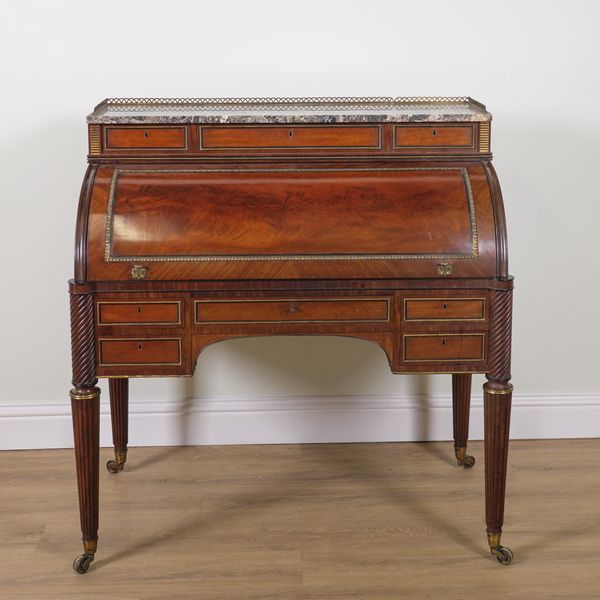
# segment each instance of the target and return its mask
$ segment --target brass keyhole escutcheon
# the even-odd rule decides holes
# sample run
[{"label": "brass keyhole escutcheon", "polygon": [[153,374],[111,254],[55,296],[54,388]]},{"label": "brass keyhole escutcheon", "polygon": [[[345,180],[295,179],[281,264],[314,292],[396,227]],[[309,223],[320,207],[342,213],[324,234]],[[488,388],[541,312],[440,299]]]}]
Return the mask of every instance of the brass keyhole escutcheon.
[{"label": "brass keyhole escutcheon", "polygon": [[444,311],[446,308],[447,310],[447,306],[448,307],[446,303],[444,303],[443,306]]},{"label": "brass keyhole escutcheon", "polygon": [[138,344],[138,350],[142,350],[142,344],[140,344],[142,343]]},{"label": "brass keyhole escutcheon", "polygon": [[298,312],[299,308],[297,304],[293,303],[290,303],[288,307],[288,312],[291,314]]},{"label": "brass keyhole escutcheon", "polygon": [[290,138],[293,137],[294,133],[293,130],[289,130],[288,133],[288,134]]},{"label": "brass keyhole escutcheon", "polygon": [[146,140],[149,136],[148,132],[146,130],[144,133],[144,138],[146,138]]},{"label": "brass keyhole escutcheon", "polygon": [[437,130],[435,129],[432,130],[432,135],[435,136],[437,135]]},{"label": "brass keyhole escutcheon", "polygon": [[446,339],[442,339],[442,345],[445,346],[446,344]]},{"label": "brass keyhole escutcheon", "polygon": [[142,312],[142,307],[137,306],[139,307],[137,307],[137,312],[140,313]]}]

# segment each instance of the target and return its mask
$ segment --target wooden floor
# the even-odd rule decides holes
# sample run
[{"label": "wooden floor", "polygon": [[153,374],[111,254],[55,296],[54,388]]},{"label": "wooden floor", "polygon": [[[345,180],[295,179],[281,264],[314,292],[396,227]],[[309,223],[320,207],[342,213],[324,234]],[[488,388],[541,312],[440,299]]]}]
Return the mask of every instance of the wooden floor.
[{"label": "wooden floor", "polygon": [[[516,554],[512,566],[502,566],[489,554],[484,531],[483,468],[482,443],[470,445],[478,462],[470,472],[454,465],[450,443],[239,446],[132,449],[125,472],[115,475],[101,471],[101,513],[99,554],[85,577],[71,570],[72,559],[81,552],[72,450],[0,452],[0,596],[1,600],[109,598],[116,600],[151,599],[296,600],[471,599],[599,599],[600,591],[600,440],[560,441],[519,441],[511,443],[506,520],[503,540]],[[102,450],[103,462],[112,456],[110,449]]]}]

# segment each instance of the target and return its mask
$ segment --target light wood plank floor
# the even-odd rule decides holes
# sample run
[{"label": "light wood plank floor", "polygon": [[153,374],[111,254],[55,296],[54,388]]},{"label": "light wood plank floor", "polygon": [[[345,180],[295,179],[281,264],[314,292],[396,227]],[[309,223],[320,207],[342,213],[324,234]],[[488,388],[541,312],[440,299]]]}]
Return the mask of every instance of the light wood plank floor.
[{"label": "light wood plank floor", "polygon": [[[515,551],[515,562],[506,568],[489,555],[484,532],[483,469],[482,443],[470,444],[478,462],[471,472],[454,466],[451,443],[413,443],[155,448],[131,449],[125,472],[115,475],[101,471],[101,526],[98,558],[84,577],[71,570],[72,559],[81,552],[72,450],[0,452],[0,596],[1,600],[109,598],[116,600],[157,599],[289,600],[478,599],[600,599],[600,440],[566,440],[562,441],[519,441],[511,443],[506,520],[503,541]],[[110,449],[102,449],[103,463],[112,456]]]}]

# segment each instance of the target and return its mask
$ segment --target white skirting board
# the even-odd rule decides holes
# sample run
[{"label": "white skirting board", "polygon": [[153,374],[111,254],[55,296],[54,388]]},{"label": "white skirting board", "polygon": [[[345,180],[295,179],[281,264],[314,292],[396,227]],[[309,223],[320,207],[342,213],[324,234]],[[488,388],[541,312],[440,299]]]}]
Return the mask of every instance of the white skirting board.
[{"label": "white skirting board", "polygon": [[[377,396],[347,396],[196,399],[180,401],[130,401],[129,446],[138,446],[354,442],[452,440],[452,412],[450,396]],[[600,437],[600,394],[514,394],[512,412],[511,439]],[[69,403],[0,405],[0,450],[58,448],[72,447],[72,429]],[[470,439],[483,439],[482,398],[480,393],[472,398]],[[111,437],[108,400],[105,396],[101,405],[101,446],[111,446]]]}]

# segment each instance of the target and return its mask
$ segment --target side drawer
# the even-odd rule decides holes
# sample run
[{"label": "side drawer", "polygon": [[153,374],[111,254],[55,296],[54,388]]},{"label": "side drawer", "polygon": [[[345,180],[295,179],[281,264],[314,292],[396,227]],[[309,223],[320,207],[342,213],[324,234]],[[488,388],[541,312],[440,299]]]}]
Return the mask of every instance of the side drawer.
[{"label": "side drawer", "polygon": [[101,301],[97,301],[97,325],[181,325],[181,300],[171,301]]},{"label": "side drawer", "polygon": [[433,149],[451,148],[467,150],[471,149],[475,149],[475,130],[473,125],[456,126],[450,125],[400,125],[394,126],[393,143],[394,149],[412,148],[419,149],[435,148]]},{"label": "side drawer", "polygon": [[408,321],[485,321],[486,317],[486,313],[485,298],[404,298],[403,320]]},{"label": "side drawer", "polygon": [[154,365],[181,365],[182,359],[181,338],[100,338],[98,342],[99,352],[99,366]]},{"label": "side drawer", "polygon": [[200,131],[200,140],[201,150],[237,150],[302,149],[341,149],[346,148],[353,149],[380,149],[382,140],[380,126],[329,126],[325,127],[308,125],[304,126],[293,125],[288,127],[256,126],[234,127],[230,126],[216,127],[202,127]]},{"label": "side drawer", "polygon": [[293,322],[297,323],[318,322],[390,322],[390,298],[372,298],[292,299],[274,299],[234,300],[194,300],[195,324],[218,323],[270,323]]},{"label": "side drawer", "polygon": [[143,150],[186,150],[188,147],[188,132],[187,127],[156,127],[158,126],[144,127],[106,126],[104,130],[104,147],[106,151],[125,150],[134,150],[138,151]]},{"label": "side drawer", "polygon": [[449,334],[403,334],[402,339],[402,351],[403,361],[409,363],[432,363],[455,362],[481,362],[485,360],[485,340],[486,336],[484,333],[462,334],[447,333]]}]

